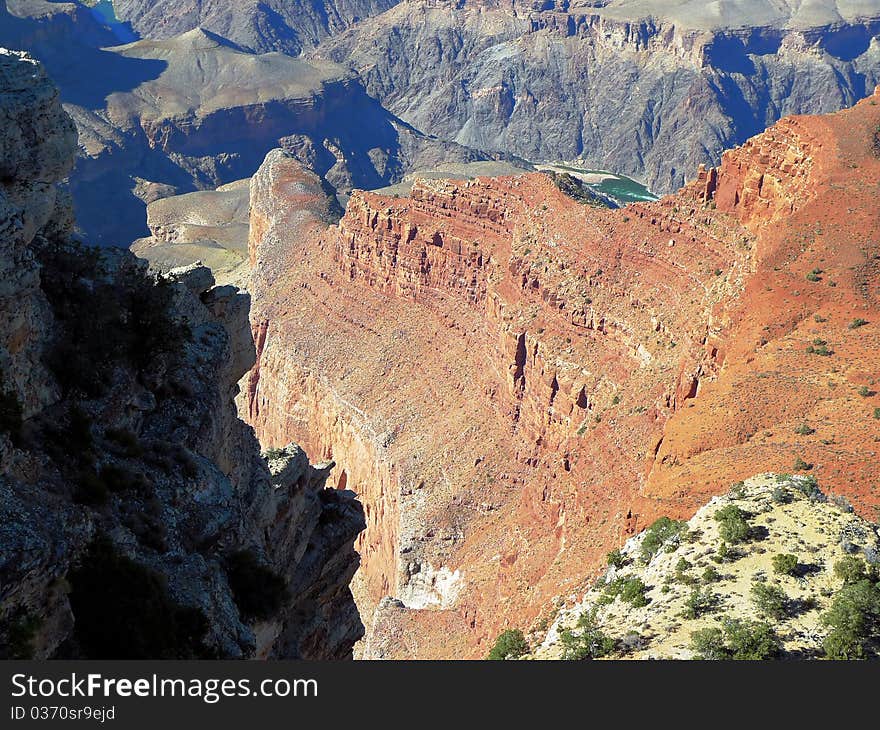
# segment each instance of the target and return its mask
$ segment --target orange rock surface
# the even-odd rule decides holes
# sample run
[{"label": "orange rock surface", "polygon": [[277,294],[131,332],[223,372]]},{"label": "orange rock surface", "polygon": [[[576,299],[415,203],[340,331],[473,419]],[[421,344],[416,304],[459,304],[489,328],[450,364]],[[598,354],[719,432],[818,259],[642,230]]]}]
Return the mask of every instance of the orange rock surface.
[{"label": "orange rock surface", "polygon": [[[356,490],[365,505],[368,527],[359,540],[362,564],[354,589],[368,634],[363,655],[379,657],[481,657],[504,627],[534,628],[597,572],[607,551],[663,514],[682,518],[733,482],[761,471],[792,472],[796,458],[808,463],[826,491],[847,496],[862,515],[873,517],[880,500],[878,473],[880,385],[880,222],[876,213],[880,160],[872,148],[880,120],[880,94],[849,110],[826,117],[791,117],[726,155],[717,170],[700,170],[696,180],[674,195],[610,212],[582,206],[561,194],[546,176],[417,181],[408,199],[356,192],[338,226],[327,226],[327,205],[317,179],[280,154],[272,154],[252,182],[251,247],[255,334],[260,355],[242,406],[265,445],[299,441],[308,453],[336,460],[338,487]],[[831,355],[809,354],[823,340]]]}]

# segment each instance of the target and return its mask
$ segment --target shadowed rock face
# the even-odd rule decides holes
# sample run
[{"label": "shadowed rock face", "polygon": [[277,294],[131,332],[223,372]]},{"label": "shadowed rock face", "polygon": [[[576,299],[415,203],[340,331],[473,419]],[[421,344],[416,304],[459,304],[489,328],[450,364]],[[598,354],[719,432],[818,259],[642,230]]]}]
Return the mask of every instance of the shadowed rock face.
[{"label": "shadowed rock face", "polygon": [[503,150],[535,161],[581,158],[591,166],[620,172],[645,181],[657,193],[679,188],[689,171],[701,162],[717,164],[723,149],[741,143],[788,113],[825,113],[848,106],[867,94],[880,79],[880,45],[872,41],[880,30],[878,2],[793,4],[760,2],[692,3],[627,2],[566,4],[564,10],[474,1],[459,3],[408,0],[322,44],[315,54],[351,64],[360,71],[368,92],[401,118],[425,131],[480,149]]},{"label": "shadowed rock face", "polygon": [[[363,511],[350,492],[323,489],[333,464],[310,465],[305,453],[294,443],[263,457],[252,430],[238,419],[234,402],[239,380],[256,361],[249,321],[250,297],[233,286],[216,286],[208,268],[196,266],[176,270],[159,283],[145,273],[145,265],[126,251],[114,250],[99,257],[70,243],[73,221],[70,199],[58,184],[74,165],[75,130],[42,66],[23,53],[0,52],[0,458],[0,657],[193,658],[205,657],[346,658],[364,631],[348,585],[359,561],[352,544],[363,527]],[[251,603],[262,588],[269,601]]]},{"label": "shadowed rock face", "polygon": [[119,18],[131,22],[133,27],[145,37],[166,38],[200,27],[218,33],[243,47],[257,52],[278,51],[294,55],[314,45],[323,38],[339,32],[368,17],[382,12],[395,4],[395,0],[281,0],[230,2],[226,0],[183,0],[115,0],[114,7]]}]

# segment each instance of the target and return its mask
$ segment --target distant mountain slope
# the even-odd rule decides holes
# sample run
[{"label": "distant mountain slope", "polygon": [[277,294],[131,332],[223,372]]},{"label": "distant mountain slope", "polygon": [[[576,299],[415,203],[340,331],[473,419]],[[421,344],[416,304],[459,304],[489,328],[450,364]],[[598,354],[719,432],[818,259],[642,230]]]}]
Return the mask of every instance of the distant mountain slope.
[{"label": "distant mountain slope", "polygon": [[352,26],[359,20],[382,12],[395,4],[396,0],[243,0],[239,3],[222,0],[115,0],[114,7],[119,18],[129,22],[144,37],[167,38],[197,27],[203,27],[226,37],[243,47],[257,52],[278,51],[296,55],[303,49],[314,45],[321,39]]},{"label": "distant mountain slope", "polygon": [[716,164],[723,149],[739,144],[789,113],[826,113],[851,105],[880,82],[880,2],[784,3],[757,0],[711,3],[618,0],[608,3],[530,5],[500,3],[405,0],[392,9],[322,43],[316,55],[354,66],[363,77],[367,91],[398,116],[424,131],[470,146],[513,153],[534,161],[583,159],[589,166],[613,170],[644,181],[656,192],[670,192],[683,184],[686,175],[702,162]]}]

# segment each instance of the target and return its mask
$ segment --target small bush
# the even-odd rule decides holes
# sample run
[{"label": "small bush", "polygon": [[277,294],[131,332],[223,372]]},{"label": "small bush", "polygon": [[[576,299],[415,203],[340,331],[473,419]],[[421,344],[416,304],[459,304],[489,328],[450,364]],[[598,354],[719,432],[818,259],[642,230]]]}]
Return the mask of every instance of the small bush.
[{"label": "small bush", "polygon": [[810,435],[815,433],[815,429],[811,427],[805,422],[795,428],[795,433],[799,435]]},{"label": "small bush", "polygon": [[236,552],[229,556],[226,562],[227,577],[236,602],[243,618],[250,620],[265,620],[277,613],[287,599],[287,586],[283,578],[259,562],[254,553],[246,550]]},{"label": "small bush", "polygon": [[775,504],[787,504],[791,502],[791,496],[785,488],[778,484],[773,487],[771,494],[771,498]]},{"label": "small bush", "polygon": [[607,564],[612,567],[616,568],[620,568],[624,566],[625,562],[624,556],[619,549],[614,549],[607,554]]},{"label": "small bush", "polygon": [[866,385],[861,385],[857,391],[860,396],[865,397],[870,397],[874,395],[874,392]]},{"label": "small bush", "polygon": [[691,619],[695,619],[716,609],[719,602],[718,596],[710,591],[697,587],[691,593],[685,601],[685,606],[682,614],[684,618]]},{"label": "small bush", "polygon": [[597,624],[594,612],[585,612],[579,618],[575,630],[565,629],[560,636],[563,649],[562,660],[583,660],[600,658],[613,652],[615,647],[615,641],[600,630]]},{"label": "small bush", "polygon": [[808,471],[813,468],[813,464],[804,461],[799,455],[795,461],[793,465],[793,471]]},{"label": "small bush", "polygon": [[868,321],[862,318],[856,318],[849,323],[848,328],[851,330],[859,328],[868,324]]},{"label": "small bush", "polygon": [[690,648],[694,653],[695,659],[702,660],[725,660],[730,658],[728,649],[725,643],[723,634],[720,628],[716,627],[708,627],[691,632],[691,643]]},{"label": "small bush", "polygon": [[775,573],[789,576],[793,576],[797,575],[799,565],[797,556],[792,554],[778,554],[773,556],[772,561],[773,569]]},{"label": "small bush", "polygon": [[106,484],[93,468],[85,468],[78,475],[73,496],[75,502],[79,504],[95,507],[105,504],[109,498],[109,491]]},{"label": "small bush", "polygon": [[498,636],[494,645],[488,654],[487,659],[492,660],[500,660],[515,659],[528,654],[530,648],[521,630],[517,629],[510,629],[504,631]]},{"label": "small bush", "polygon": [[854,556],[846,556],[834,564],[834,573],[837,578],[843,581],[844,585],[853,584],[865,579],[867,576],[865,568],[865,564],[861,559]]},{"label": "small bush", "polygon": [[647,563],[661,548],[670,544],[676,547],[688,524],[683,521],[676,521],[664,516],[655,521],[647,530],[641,546],[641,557]]},{"label": "small bush", "polygon": [[115,445],[117,446],[122,454],[130,458],[138,458],[143,455],[143,449],[138,438],[137,434],[127,429],[109,428],[105,430],[105,437]]},{"label": "small bush", "polygon": [[751,527],[748,521],[746,513],[736,505],[729,504],[714,513],[714,519],[720,523],[719,528],[719,534],[726,543],[733,544],[737,544],[746,541],[749,537],[751,533]]},{"label": "small bush", "polygon": [[759,582],[753,582],[751,589],[752,602],[761,614],[769,618],[780,620],[787,616],[789,600],[786,594],[778,587]]},{"label": "small bush", "polygon": [[645,594],[648,589],[641,579],[637,578],[629,578],[624,581],[620,594],[621,599],[635,607],[643,607],[648,604],[648,600]]},{"label": "small bush", "polygon": [[285,456],[286,452],[283,448],[270,448],[265,451],[263,455],[267,461],[271,461],[279,459]]},{"label": "small bush", "polygon": [[703,581],[707,584],[717,582],[721,579],[721,577],[717,570],[712,566],[707,566],[702,573],[702,577]]},{"label": "small bush", "polygon": [[765,660],[777,658],[782,653],[782,645],[774,629],[766,622],[725,618],[723,621],[724,631],[731,658],[735,660]]}]

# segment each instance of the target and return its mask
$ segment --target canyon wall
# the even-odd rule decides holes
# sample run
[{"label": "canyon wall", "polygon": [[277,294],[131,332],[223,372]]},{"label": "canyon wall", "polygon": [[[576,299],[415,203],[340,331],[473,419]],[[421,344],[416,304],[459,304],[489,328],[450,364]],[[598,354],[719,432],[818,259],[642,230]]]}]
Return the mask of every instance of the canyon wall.
[{"label": "canyon wall", "polygon": [[250,297],[233,286],[215,286],[211,271],[198,265],[179,269],[156,281],[128,251],[100,252],[73,244],[71,201],[61,182],[75,164],[76,132],[42,66],[26,55],[0,50],[0,261],[3,272],[0,294],[0,655],[9,658],[346,658],[364,631],[348,585],[358,565],[353,543],[364,526],[363,512],[351,492],[324,488],[333,464],[311,465],[301,448],[289,443],[265,460],[251,428],[238,419],[234,401],[240,379],[255,363],[255,351],[249,320]]},{"label": "canyon wall", "polygon": [[[416,180],[409,198],[355,192],[340,223],[327,229],[318,182],[280,152],[271,154],[252,184],[251,253],[260,355],[244,406],[260,437],[276,443],[307,434],[346,471],[345,487],[363,496],[368,514],[381,515],[362,535],[364,592],[358,600],[369,633],[362,652],[368,657],[480,657],[499,630],[511,626],[540,630],[557,605],[588,582],[606,553],[659,516],[688,517],[699,504],[758,471],[810,470],[830,492],[846,496],[865,515],[880,501],[871,473],[879,422],[872,415],[876,382],[877,252],[868,197],[880,171],[873,135],[880,121],[876,96],[832,117],[791,117],[723,156],[719,169],[703,169],[676,195],[610,212],[569,200],[543,175],[464,180]],[[369,485],[348,464],[371,456],[375,460]]]},{"label": "canyon wall", "polygon": [[785,6],[777,15],[765,3],[727,2],[718,14],[689,7],[683,11],[667,3],[645,8],[643,3],[581,4],[574,3],[444,2],[407,0],[321,44],[313,55],[352,64],[364,80],[368,92],[398,116],[421,130],[480,149],[503,150],[531,160],[581,160],[588,166],[622,173],[643,181],[658,194],[676,190],[700,163],[718,164],[722,150],[741,143],[788,114],[834,112],[867,95],[880,80],[877,38],[880,7],[866,13],[803,13],[797,22],[787,19]]}]

